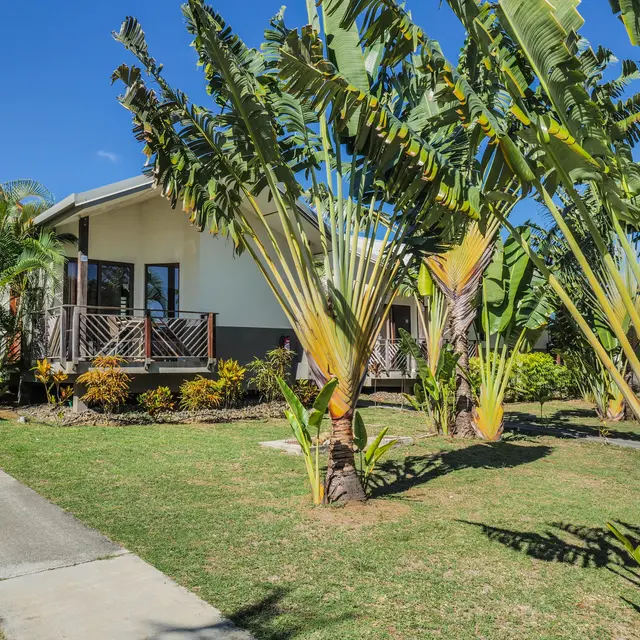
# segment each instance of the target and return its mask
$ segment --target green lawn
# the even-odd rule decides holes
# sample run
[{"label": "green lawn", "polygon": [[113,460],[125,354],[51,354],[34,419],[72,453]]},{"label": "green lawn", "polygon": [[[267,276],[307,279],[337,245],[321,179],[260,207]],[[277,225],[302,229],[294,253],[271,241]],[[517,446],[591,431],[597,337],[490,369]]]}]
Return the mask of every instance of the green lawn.
[{"label": "green lawn", "polygon": [[[543,405],[542,414],[538,403],[515,403],[506,405],[506,422],[523,423],[554,428],[567,428],[591,435],[598,436],[601,423],[597,417],[593,406],[581,400],[565,401],[551,401]],[[612,437],[627,439],[640,440],[640,425],[633,421],[622,421],[617,423],[613,422],[607,422],[606,427]]]},{"label": "green lawn", "polygon": [[[115,428],[60,428],[0,422],[0,466],[179,581],[261,638],[349,639],[500,638],[640,638],[640,575],[603,528],[607,518],[640,525],[640,505],[634,490],[640,483],[640,451],[554,438],[509,438],[501,444],[458,443],[435,437],[419,439],[413,447],[395,448],[376,490],[377,499],[357,508],[310,508],[302,459],[257,447],[257,441],[289,436],[284,422]],[[422,425],[416,413],[367,408],[363,413],[372,433],[384,424],[400,435],[419,435]]]}]

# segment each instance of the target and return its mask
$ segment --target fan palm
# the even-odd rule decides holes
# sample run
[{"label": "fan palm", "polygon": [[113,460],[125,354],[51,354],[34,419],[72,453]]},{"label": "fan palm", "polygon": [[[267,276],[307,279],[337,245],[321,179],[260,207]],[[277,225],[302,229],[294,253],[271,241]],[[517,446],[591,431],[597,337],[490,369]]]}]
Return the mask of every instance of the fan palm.
[{"label": "fan palm", "polygon": [[[213,103],[212,109],[193,104],[163,78],[162,67],[150,56],[142,29],[136,20],[128,17],[115,37],[137,57],[156,88],[147,87],[139,67],[123,65],[113,74],[126,85],[120,102],[133,113],[135,137],[144,142],[155,183],[175,207],[182,200],[182,208],[196,226],[232,237],[237,250],[249,252],[277,298],[308,355],[314,377],[320,387],[334,376],[340,380],[329,404],[332,428],[324,501],[362,500],[365,496],[354,464],[352,419],[374,342],[389,310],[393,296],[408,267],[407,255],[415,249],[425,250],[443,216],[456,212],[479,218],[485,205],[478,189],[447,159],[453,155],[462,129],[418,128],[418,104],[429,88],[416,95],[411,64],[393,69],[379,67],[380,46],[362,46],[355,25],[343,29],[341,12],[316,11],[314,3],[307,3],[310,24],[299,31],[286,28],[281,11],[272,21],[261,51],[247,48],[217,13],[198,0],[189,0],[183,10]],[[310,206],[305,215],[300,208],[300,198]],[[315,229],[309,226],[308,217],[315,219]]]}]

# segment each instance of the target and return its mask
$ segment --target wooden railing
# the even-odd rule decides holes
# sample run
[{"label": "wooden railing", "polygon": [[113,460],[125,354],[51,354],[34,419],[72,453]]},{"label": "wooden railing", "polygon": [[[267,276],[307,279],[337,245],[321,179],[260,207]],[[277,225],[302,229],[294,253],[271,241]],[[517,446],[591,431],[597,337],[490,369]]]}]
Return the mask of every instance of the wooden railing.
[{"label": "wooden railing", "polygon": [[69,362],[75,363],[92,360],[99,355],[116,355],[130,362],[142,361],[146,362],[184,359],[205,360],[209,363],[216,359],[215,324],[215,314],[189,311],[176,312],[174,316],[166,316],[154,311],[138,309],[121,309],[109,307],[82,307],[70,305],[62,305],[32,315],[30,330],[28,337],[32,360],[46,358],[63,366]]},{"label": "wooden railing", "polygon": [[[391,372],[406,372],[408,375],[415,366],[411,358],[408,359],[406,354],[401,349],[401,340],[389,339],[379,338],[376,343],[369,362],[375,366],[370,366],[370,372],[379,371],[386,376]],[[424,340],[419,341],[423,351],[425,346]]]}]

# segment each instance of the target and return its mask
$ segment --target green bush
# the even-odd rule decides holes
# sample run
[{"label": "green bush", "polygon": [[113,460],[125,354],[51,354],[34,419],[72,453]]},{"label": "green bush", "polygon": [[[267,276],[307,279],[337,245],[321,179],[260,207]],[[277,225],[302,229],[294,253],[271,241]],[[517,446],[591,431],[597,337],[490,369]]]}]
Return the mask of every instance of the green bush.
[{"label": "green bush", "polygon": [[305,407],[311,407],[318,396],[319,390],[315,382],[307,379],[299,379],[293,387],[293,391],[300,401]]},{"label": "green bush", "polygon": [[254,358],[247,366],[252,375],[252,381],[263,400],[267,402],[271,402],[284,399],[281,389],[278,383],[278,379],[284,380],[285,382],[289,380],[295,352],[282,348],[277,348],[267,352],[263,359]]},{"label": "green bush", "polygon": [[171,390],[165,386],[161,386],[156,389],[149,390],[143,393],[138,396],[138,402],[149,415],[155,418],[158,414],[172,411],[175,406]]},{"label": "green bush", "polygon": [[[507,402],[542,402],[552,399],[567,399],[575,397],[575,381],[572,373],[565,365],[557,365],[554,358],[551,354],[543,352],[532,352],[518,355],[510,377],[505,398]],[[479,358],[470,358],[468,376],[475,396],[479,393],[480,381]]]}]

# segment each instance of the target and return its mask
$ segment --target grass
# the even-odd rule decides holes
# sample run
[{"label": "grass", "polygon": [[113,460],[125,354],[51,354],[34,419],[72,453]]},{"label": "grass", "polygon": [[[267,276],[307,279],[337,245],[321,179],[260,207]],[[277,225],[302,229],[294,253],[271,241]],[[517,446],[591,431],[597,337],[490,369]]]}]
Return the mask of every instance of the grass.
[{"label": "grass", "polygon": [[[569,429],[590,435],[599,436],[599,429],[602,424],[596,415],[593,406],[581,400],[574,400],[570,401],[551,401],[544,404],[541,416],[539,403],[515,403],[506,405],[506,423],[522,423],[553,428]],[[605,425],[609,433],[609,437],[636,440],[640,440],[640,424],[634,421],[609,422]]]},{"label": "grass", "polygon": [[[288,437],[288,427],[280,421],[212,425],[111,428],[61,428],[0,422],[0,467],[175,578],[259,638],[279,639],[554,638],[640,638],[640,576],[615,540],[604,531],[607,519],[640,525],[640,505],[633,489],[640,483],[640,452],[573,440],[514,437],[495,445],[453,442],[439,437],[419,438],[414,446],[394,449],[375,488],[376,499],[356,508],[311,508],[302,459],[257,447],[257,441]],[[397,435],[420,435],[423,425],[417,413],[367,408],[362,411],[371,433],[388,424]]]}]

